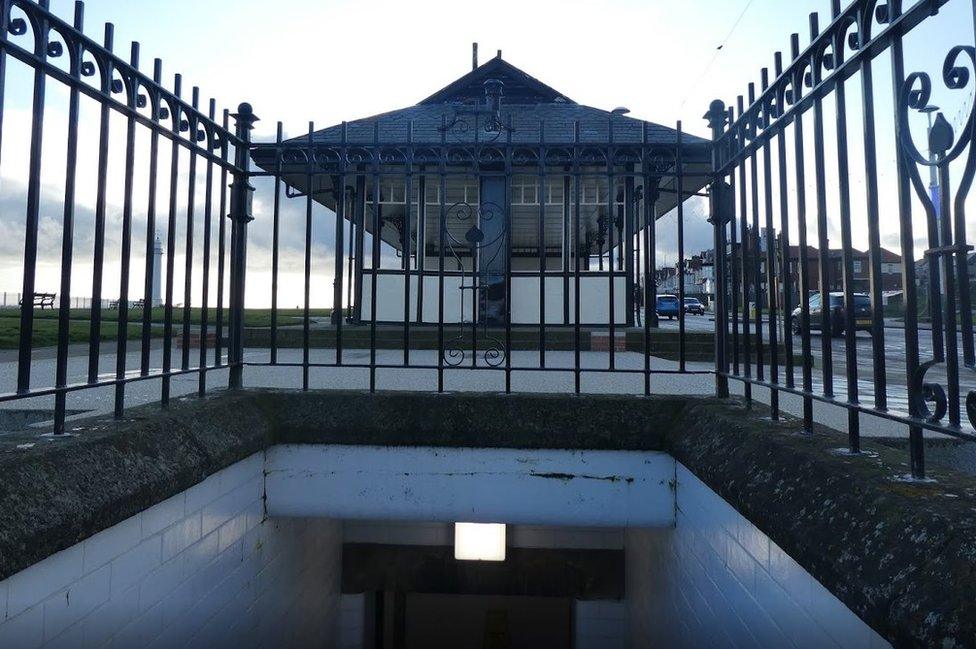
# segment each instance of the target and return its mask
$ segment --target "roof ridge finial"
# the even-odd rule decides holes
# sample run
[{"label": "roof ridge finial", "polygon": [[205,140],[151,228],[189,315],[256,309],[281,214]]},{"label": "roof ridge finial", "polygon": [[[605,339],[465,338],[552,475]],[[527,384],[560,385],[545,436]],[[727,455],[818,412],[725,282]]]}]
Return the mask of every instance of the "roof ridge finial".
[{"label": "roof ridge finial", "polygon": [[478,69],[478,43],[473,41],[472,46],[472,70]]}]

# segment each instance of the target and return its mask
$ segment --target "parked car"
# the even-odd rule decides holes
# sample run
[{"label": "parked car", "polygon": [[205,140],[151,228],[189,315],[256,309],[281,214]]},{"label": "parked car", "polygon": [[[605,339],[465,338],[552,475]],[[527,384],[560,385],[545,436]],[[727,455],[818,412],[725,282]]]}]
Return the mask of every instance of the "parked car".
[{"label": "parked car", "polygon": [[[831,336],[839,336],[845,331],[845,300],[843,292],[830,292],[829,297],[829,323]],[[854,302],[855,331],[860,330],[870,331],[872,326],[872,308],[870,295],[856,292],[853,296]],[[813,293],[809,298],[810,330],[821,330],[822,306],[820,293]],[[793,334],[798,335],[802,334],[801,310],[798,306],[791,314],[790,326]]]},{"label": "parked car", "polygon": [[657,296],[656,307],[656,312],[659,317],[668,317],[669,320],[679,316],[680,300],[674,295],[664,294]]},{"label": "parked car", "polygon": [[684,299],[684,307],[685,313],[705,316],[705,307],[698,298],[688,297]]}]

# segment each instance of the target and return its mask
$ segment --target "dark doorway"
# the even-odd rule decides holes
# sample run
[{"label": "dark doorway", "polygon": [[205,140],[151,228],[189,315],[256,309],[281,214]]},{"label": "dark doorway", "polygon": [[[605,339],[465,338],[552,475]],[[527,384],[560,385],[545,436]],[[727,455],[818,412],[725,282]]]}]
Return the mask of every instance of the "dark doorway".
[{"label": "dark doorway", "polygon": [[508,258],[508,231],[509,219],[506,180],[504,176],[482,176],[480,185],[479,228],[483,237],[479,250],[478,270],[479,298],[479,320],[490,326],[504,326],[506,318],[506,282]]},{"label": "dark doorway", "polygon": [[560,598],[411,593],[405,597],[405,649],[536,649],[541,648],[572,649],[572,600]]}]

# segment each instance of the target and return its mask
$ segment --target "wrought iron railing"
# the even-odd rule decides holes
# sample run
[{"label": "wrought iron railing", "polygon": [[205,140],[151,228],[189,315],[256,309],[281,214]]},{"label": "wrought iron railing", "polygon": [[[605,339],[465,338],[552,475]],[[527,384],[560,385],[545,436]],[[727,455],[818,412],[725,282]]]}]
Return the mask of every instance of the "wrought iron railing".
[{"label": "wrought iron railing", "polygon": [[[822,31],[816,14],[810,15],[810,44],[801,50],[799,35],[793,34],[789,59],[776,52],[772,78],[763,68],[758,92],[753,83],[734,109],[714,101],[707,116],[715,130],[716,180],[726,183],[713,192],[723,198],[731,216],[716,235],[729,240],[721,260],[729,270],[727,288],[730,303],[722,312],[717,331],[738,353],[718,364],[718,374],[743,383],[747,400],[757,385],[768,389],[773,418],[780,416],[780,393],[801,396],[804,426],[812,430],[814,401],[846,408],[850,452],[859,453],[861,416],[869,415],[908,425],[912,476],[925,478],[923,429],[969,440],[976,439],[971,424],[976,422],[976,392],[961,396],[974,368],[973,331],[968,260],[972,247],[967,242],[965,206],[976,166],[974,117],[971,105],[956,131],[931,103],[932,81],[926,72],[907,73],[903,40],[952,2],[948,0],[924,0],[917,2],[857,0],[845,8],[833,0],[831,22]],[[882,226],[897,226],[904,304],[904,325],[895,330],[884,327]],[[969,89],[976,53],[971,42],[949,48],[941,70],[942,81],[950,91]],[[896,209],[882,213],[878,150],[883,142],[894,149]],[[866,231],[869,309],[856,294],[854,224],[863,218]],[[860,394],[857,329],[869,329],[872,399],[865,403]],[[920,206],[928,242],[924,255],[928,278],[925,288],[917,286],[915,219]],[[903,328],[906,367],[901,377],[886,366],[886,348]],[[914,112],[938,112],[925,147],[919,148],[913,137]],[[931,350],[919,346],[929,336],[919,329],[919,292],[928,293]],[[829,236],[835,226],[841,238],[839,279],[832,261]],[[873,73],[880,65],[891,73],[891,93],[878,92]],[[816,232],[816,272],[808,264],[808,228],[811,224]],[[819,329],[820,385],[815,386],[813,329]],[[836,353],[843,352],[845,385],[836,386],[834,362]],[[889,403],[889,393],[906,392],[907,409]],[[934,191],[926,187],[920,169],[935,168]],[[784,331],[785,359],[778,357],[778,332]],[[803,364],[794,366],[792,349],[798,341]],[[834,123],[836,138],[825,137],[825,121]],[[851,182],[863,180],[864,194],[856,197]],[[844,290],[833,299],[832,305],[831,286],[839,280]],[[959,182],[951,182],[949,171],[958,167],[962,172]],[[847,119],[859,116],[860,137]],[[841,350],[831,334],[843,331]],[[969,426],[960,416],[965,402]],[[892,127],[878,127],[893,115]]]},{"label": "wrought iron railing", "polygon": [[[224,218],[213,223],[213,212],[225,214],[227,176],[240,176],[240,139],[228,128],[228,112],[220,120],[213,100],[202,109],[196,87],[188,100],[182,97],[181,77],[177,73],[171,91],[162,84],[162,62],[156,58],[151,76],[140,70],[140,44],[132,43],[128,61],[114,53],[113,26],[107,23],[102,43],[84,35],[84,5],[77,1],[72,23],[49,12],[48,0],[1,0],[0,5],[0,95],[8,109],[14,92],[5,92],[13,65],[32,75],[29,148],[23,159],[4,160],[1,169],[28,166],[16,387],[0,395],[1,402],[53,396],[54,432],[63,433],[69,393],[114,385],[114,412],[120,417],[125,406],[127,384],[158,378],[163,403],[169,402],[171,378],[184,374],[198,374],[200,393],[207,389],[207,371],[226,365],[224,332],[229,315],[224,288],[227,278]],[[95,168],[90,282],[79,293],[89,297],[90,310],[72,314],[72,295],[79,290],[79,262],[75,237],[79,224],[79,173],[85,167],[78,132],[90,124],[98,132]],[[53,381],[39,386],[32,375],[39,322],[33,307],[40,293],[39,280],[47,295],[57,295],[57,335]],[[59,281],[38,279],[38,254],[52,252],[40,232],[41,218],[51,218],[51,203],[43,197],[54,169],[64,170],[60,219]],[[86,329],[87,363],[82,380],[74,380],[68,372],[72,325]],[[63,158],[52,160],[45,146],[45,126],[55,118],[68,126]],[[117,233],[111,231],[115,195],[110,196],[110,162],[121,161],[122,188]],[[116,327],[106,322],[105,272],[118,272]],[[137,297],[143,301],[132,313],[141,326],[138,361],[129,357],[130,308]],[[113,372],[103,375],[104,335],[111,326],[117,337]],[[131,277],[140,275],[133,265],[132,245],[144,246],[143,287],[131,286]],[[159,268],[153,239],[158,225],[165,225],[165,269]],[[124,121],[124,150],[111,135],[118,120]],[[154,273],[164,274],[165,295],[154,295]],[[67,107],[49,99],[51,89],[67,92]],[[81,113],[85,107],[96,106],[98,118],[82,123]],[[176,292],[176,259],[181,256],[183,290]],[[168,188],[159,184],[163,163],[169,163]],[[157,329],[162,335],[161,358],[152,343]],[[145,225],[144,238],[134,236],[135,218]],[[135,194],[136,179],[145,179],[145,195]],[[162,318],[153,317],[154,301],[162,306]],[[199,352],[195,359],[190,346],[199,339]],[[181,311],[178,337],[174,313]],[[181,343],[182,350],[174,350],[174,339]],[[118,257],[113,256],[116,233]],[[237,164],[228,158],[237,151]]]},{"label": "wrought iron railing", "polygon": [[[22,273],[16,381],[0,402],[52,398],[55,433],[64,433],[69,395],[97,388],[114,389],[113,411],[122,417],[128,384],[159,379],[162,403],[170,401],[174,376],[196,375],[196,393],[206,392],[208,372],[227,369],[229,386],[243,386],[245,367],[284,371],[275,386],[314,388],[314,369],[366,370],[363,388],[378,389],[380,373],[405,369],[430,371],[432,389],[447,390],[450,374],[474,369],[498,373],[509,392],[518,373],[564,373],[580,393],[588,374],[612,373],[642,378],[644,394],[661,391],[674,375],[713,375],[719,397],[735,382],[749,401],[768,395],[773,418],[782,415],[781,395],[797,397],[805,428],[812,429],[816,401],[846,409],[850,451],[859,453],[862,418],[867,415],[909,426],[912,476],[924,478],[923,430],[975,440],[976,392],[967,389],[974,353],[965,207],[976,166],[972,109],[956,129],[936,115],[926,148],[914,144],[912,113],[928,110],[933,84],[925,73],[906,74],[903,40],[953,0],[857,0],[844,9],[834,0],[831,24],[822,31],[814,14],[807,48],[795,34],[788,62],[777,52],[774,68],[731,109],[715,101],[708,112],[712,144],[666,128],[651,134],[614,110],[599,124],[511,121],[499,83],[488,83],[484,105],[443,105],[439,123],[418,128],[410,119],[341,126],[286,140],[280,123],[274,142],[251,142],[256,115],[246,103],[233,115],[200,109],[197,88],[184,100],[178,74],[171,91],[164,87],[159,59],[150,77],[140,71],[138,43],[127,62],[114,54],[111,24],[101,44],[83,35],[81,2],[71,24],[52,15],[46,2],[0,0],[0,93],[4,92],[9,65],[23,66],[32,77]],[[706,330],[709,363],[694,363],[685,299],[687,198],[708,196],[713,233],[714,332]],[[904,304],[905,370],[892,371],[884,351],[894,335],[884,325],[883,225],[880,145],[890,140],[897,154],[893,170]],[[90,286],[77,290],[77,222],[82,102],[97,108]],[[59,166],[65,169],[59,218],[59,277],[38,280],[47,174]],[[41,385],[35,375],[38,323],[49,316],[32,305],[57,295],[53,379]],[[65,153],[55,162],[43,155],[51,83],[67,89]],[[270,292],[244,283],[258,271],[247,262],[248,224],[255,216],[270,233]],[[976,52],[967,45],[949,48],[941,76],[950,92],[969,88]],[[659,283],[668,279],[677,295],[676,329],[659,355]],[[300,211],[300,272],[282,281],[287,213]],[[673,214],[678,274],[670,280],[658,271],[662,215]],[[865,222],[868,307],[859,318],[854,246],[858,220]],[[121,173],[117,258],[113,242],[110,171],[117,156]],[[71,379],[72,327],[86,329],[83,379]],[[246,327],[245,296],[271,304],[269,327]],[[301,283],[298,316],[283,322],[281,282]],[[870,381],[858,380],[867,363],[857,347],[857,328],[870,329]],[[916,267],[914,210],[924,221],[926,263]],[[101,374],[106,326],[114,328],[114,372]],[[884,60],[894,91],[879,100],[873,74]],[[838,308],[811,312],[811,290],[828,306],[836,284]],[[842,382],[834,378],[840,359],[832,330],[844,331]],[[154,234],[165,218],[163,268],[154,249]],[[932,333],[919,333],[920,296],[924,295]],[[127,305],[138,301],[132,318],[124,305],[108,325],[106,302]],[[79,292],[93,305],[82,316],[70,309]],[[138,359],[129,348],[131,320],[138,320]],[[124,148],[113,147],[115,122],[125,123]],[[848,122],[852,114],[862,129],[854,148]],[[933,169],[934,194],[926,190],[921,167]],[[107,292],[105,274],[118,268],[119,284]],[[829,246],[833,226],[842,240],[835,255]],[[892,402],[897,392],[906,394],[904,411]],[[321,228],[332,246],[317,248]],[[917,269],[926,276],[924,289],[916,288]],[[863,199],[852,187],[864,180]]]},{"label": "wrought iron railing", "polygon": [[[505,391],[512,391],[512,375],[522,372],[557,372],[574,375],[573,390],[580,393],[585,374],[609,372],[644,376],[644,393],[651,394],[653,374],[712,374],[711,367],[690,368],[686,361],[685,309],[677,309],[676,367],[653,367],[649,353],[636,365],[620,365],[617,333],[632,332],[646,351],[657,327],[655,263],[659,200],[668,195],[675,212],[678,259],[684,259],[684,201],[709,181],[709,148],[706,142],[683,143],[680,123],[670,143],[653,142],[645,129],[630,141],[614,143],[618,116],[607,115],[607,139],[584,140],[577,121],[569,138],[547,140],[544,120],[530,126],[530,139],[510,122],[481,121],[477,110],[443,116],[432,140],[413,137],[414,123],[406,123],[404,141],[383,140],[380,133],[388,129],[379,117],[368,136],[350,137],[344,124],[334,142],[324,141],[310,124],[307,135],[284,142],[280,123],[276,141],[251,147],[259,168],[251,178],[274,178],[270,214],[272,229],[271,293],[272,317],[265,359],[264,340],[244,366],[301,368],[301,388],[309,389],[311,369],[323,367],[362,368],[369,370],[368,388],[376,390],[378,371],[409,368],[436,372],[436,389],[445,390],[445,374],[459,370],[494,370],[503,374]],[[278,307],[280,221],[289,201],[300,201],[304,212],[302,339],[288,345],[301,350],[301,359],[282,359]],[[312,288],[318,278],[332,279],[332,310],[327,359],[313,360]],[[512,209],[527,205],[536,245],[514,243]],[[327,259],[314,258],[312,232],[314,223],[328,222],[335,245]],[[524,184],[526,176],[534,180],[532,196],[546,197],[550,186],[560,187],[561,201],[511,199],[515,179]],[[605,330],[609,343],[599,359],[589,358],[591,337]],[[425,331],[437,340],[426,348],[437,355],[419,357],[416,341]],[[584,200],[585,187],[606,188],[600,206]],[[383,336],[397,338],[397,357],[383,353]],[[550,223],[556,222],[558,242],[542,245]],[[465,183],[464,199],[450,199],[451,188]],[[513,260],[524,258],[533,263],[533,269],[513,269]],[[539,353],[513,361],[513,351],[528,348]],[[391,194],[397,197],[398,213],[388,215]],[[369,352],[366,358],[348,358],[354,348]],[[551,344],[562,332],[565,341],[560,349]],[[513,344],[513,331],[530,337]],[[315,213],[325,204],[336,216]],[[681,274],[678,298],[686,294]]]}]

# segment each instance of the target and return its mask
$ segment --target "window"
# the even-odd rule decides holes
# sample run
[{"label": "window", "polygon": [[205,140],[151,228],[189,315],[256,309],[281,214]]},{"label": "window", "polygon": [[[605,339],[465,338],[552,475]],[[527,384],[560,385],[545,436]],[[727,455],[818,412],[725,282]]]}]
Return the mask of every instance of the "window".
[{"label": "window", "polygon": [[478,190],[478,183],[476,179],[472,178],[465,178],[449,177],[446,182],[446,198],[445,203],[448,208],[459,203],[466,203],[472,205],[477,204],[479,199]]},{"label": "window", "polygon": [[405,180],[401,177],[385,177],[380,179],[380,198],[379,202],[382,204],[405,204]]},{"label": "window", "polygon": [[606,178],[594,177],[583,177],[581,180],[580,195],[580,203],[587,205],[607,205],[608,194]]},{"label": "window", "polygon": [[535,176],[517,175],[512,177],[512,205],[538,205],[538,180]]},{"label": "window", "polygon": [[862,272],[862,263],[860,260],[857,260],[853,261],[853,267],[854,273],[859,274]]},{"label": "window", "polygon": [[552,205],[562,205],[564,197],[564,181],[563,177],[547,177],[546,182],[546,186],[547,204]]}]

